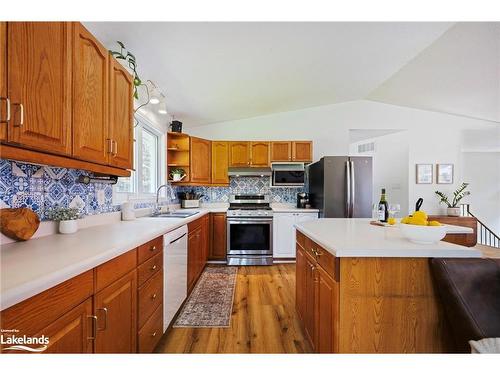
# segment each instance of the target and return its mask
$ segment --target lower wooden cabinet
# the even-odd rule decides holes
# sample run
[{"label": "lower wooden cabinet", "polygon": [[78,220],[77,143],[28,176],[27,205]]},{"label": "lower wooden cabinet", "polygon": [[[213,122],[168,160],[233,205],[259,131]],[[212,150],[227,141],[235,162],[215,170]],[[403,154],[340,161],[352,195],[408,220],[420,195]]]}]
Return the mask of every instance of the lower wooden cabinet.
[{"label": "lower wooden cabinet", "polygon": [[194,221],[188,224],[188,264],[187,275],[188,295],[194,287],[206,264],[209,250],[209,216],[206,215],[201,218]]},{"label": "lower wooden cabinet", "polygon": [[37,334],[36,337],[44,335],[49,338],[49,344],[44,353],[93,353],[94,327],[94,322],[92,319],[92,299],[88,298],[87,300],[68,312]]},{"label": "lower wooden cabinet", "polygon": [[338,352],[339,299],[339,283],[334,280],[331,276],[320,267],[318,267],[316,273],[316,281],[317,285],[316,292],[316,317],[317,327],[316,350],[320,353],[334,353]]},{"label": "lower wooden cabinet", "polygon": [[95,343],[95,353],[132,353],[136,351],[137,315],[137,279],[136,270],[135,269],[95,295],[95,314],[97,317],[97,323]]},{"label": "lower wooden cabinet", "polygon": [[226,213],[210,213],[210,249],[208,257],[209,260],[226,260],[227,254],[227,228]]}]

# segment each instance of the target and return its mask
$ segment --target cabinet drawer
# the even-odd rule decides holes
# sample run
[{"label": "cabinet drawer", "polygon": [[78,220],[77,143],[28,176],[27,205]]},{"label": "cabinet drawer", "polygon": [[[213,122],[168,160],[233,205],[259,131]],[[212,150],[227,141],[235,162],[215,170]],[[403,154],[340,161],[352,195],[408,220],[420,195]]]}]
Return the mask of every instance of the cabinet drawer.
[{"label": "cabinet drawer", "polygon": [[163,330],[163,304],[159,304],[161,305],[158,307],[140,330],[138,334],[138,353],[151,353],[162,336]]},{"label": "cabinet drawer", "polygon": [[95,268],[95,275],[96,291],[99,291],[125,275],[136,267],[137,258],[136,253],[136,248],[107,262]]},{"label": "cabinet drawer", "polygon": [[188,232],[191,232],[195,230],[203,224],[203,221],[204,217],[199,218],[187,224],[188,226]]},{"label": "cabinet drawer", "polygon": [[163,293],[163,272],[157,272],[153,277],[146,282],[143,286],[138,289],[138,299],[139,303],[138,310],[138,316],[139,328],[141,328],[146,322],[158,306],[162,305]]},{"label": "cabinet drawer", "polygon": [[154,256],[143,263],[138,267],[138,286],[140,286],[156,273],[162,269],[163,263],[163,250],[160,253]]},{"label": "cabinet drawer", "polygon": [[325,249],[318,245],[313,242],[317,262],[335,281],[339,281],[338,276],[339,278],[339,263],[338,259]]},{"label": "cabinet drawer", "polygon": [[19,330],[19,335],[33,335],[40,331],[88,298],[92,296],[94,285],[93,269],[84,273],[70,279],[11,307],[5,310],[0,313],[0,321],[2,329],[15,329]]},{"label": "cabinet drawer", "polygon": [[162,249],[163,243],[163,237],[159,237],[146,243],[138,247],[138,264],[142,264],[143,262],[159,253]]}]

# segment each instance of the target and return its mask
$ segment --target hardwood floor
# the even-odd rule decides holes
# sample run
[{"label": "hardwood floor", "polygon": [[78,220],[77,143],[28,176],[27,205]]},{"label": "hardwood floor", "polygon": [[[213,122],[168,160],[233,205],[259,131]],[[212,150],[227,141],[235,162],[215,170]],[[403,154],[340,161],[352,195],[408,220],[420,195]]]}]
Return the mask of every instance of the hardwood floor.
[{"label": "hardwood floor", "polygon": [[308,353],[312,351],[301,328],[295,309],[295,264],[277,264],[279,265],[256,267],[239,267],[232,313],[231,324],[230,328],[172,328],[162,339],[156,349],[157,353]]}]

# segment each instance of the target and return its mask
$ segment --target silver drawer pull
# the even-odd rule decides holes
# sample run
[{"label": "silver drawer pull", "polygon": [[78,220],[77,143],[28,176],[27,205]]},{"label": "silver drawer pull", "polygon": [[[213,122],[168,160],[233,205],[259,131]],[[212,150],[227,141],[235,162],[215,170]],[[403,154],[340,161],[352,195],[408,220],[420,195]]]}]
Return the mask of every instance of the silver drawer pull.
[{"label": "silver drawer pull", "polygon": [[157,296],[156,293],[154,294],[150,297],[154,300],[155,300]]},{"label": "silver drawer pull", "polygon": [[93,320],[92,323],[92,335],[91,337],[87,337],[88,340],[94,340],[96,339],[97,331],[97,316],[95,315],[88,315],[87,318],[91,318]]},{"label": "silver drawer pull", "polygon": [[156,331],[150,336],[154,337],[158,334],[157,333]]},{"label": "silver drawer pull", "polygon": [[150,251],[155,251],[156,250],[156,246],[154,244],[151,248],[150,246]]},{"label": "silver drawer pull", "polygon": [[24,123],[24,107],[22,103],[18,103],[20,104],[14,104],[17,105],[20,107],[20,122],[18,124],[14,124],[14,127],[21,127]]},{"label": "silver drawer pull", "polygon": [[151,268],[152,272],[153,271],[157,269],[157,265],[153,265]]},{"label": "silver drawer pull", "polygon": [[0,101],[3,100],[7,101],[6,102],[6,116],[5,120],[0,119],[0,122],[5,122],[5,123],[9,122],[11,117],[10,104],[10,99],[6,97],[0,97]]}]

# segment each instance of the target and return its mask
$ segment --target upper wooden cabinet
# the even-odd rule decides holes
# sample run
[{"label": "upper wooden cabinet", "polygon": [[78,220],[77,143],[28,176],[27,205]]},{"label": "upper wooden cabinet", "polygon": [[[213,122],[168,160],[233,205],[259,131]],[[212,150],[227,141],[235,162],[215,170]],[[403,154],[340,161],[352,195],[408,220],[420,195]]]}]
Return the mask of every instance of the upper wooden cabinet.
[{"label": "upper wooden cabinet", "polygon": [[9,119],[8,116],[9,112],[7,96],[7,26],[6,22],[0,22],[0,140],[7,140],[7,128]]},{"label": "upper wooden cabinet", "polygon": [[250,167],[265,167],[269,166],[270,162],[270,142],[250,142]]},{"label": "upper wooden cabinet", "polygon": [[292,144],[292,159],[293,161],[302,162],[309,162],[313,160],[312,149],[312,141],[294,141]]},{"label": "upper wooden cabinet", "polygon": [[110,56],[109,61],[110,66],[109,71],[109,136],[111,148],[111,152],[109,158],[110,165],[126,169],[133,169],[133,163],[133,90],[134,86],[132,77],[120,63],[115,59]]},{"label": "upper wooden cabinet", "polygon": [[229,162],[229,146],[228,142],[222,141],[212,141],[212,153],[211,182],[214,184],[228,184],[229,182],[228,170]]},{"label": "upper wooden cabinet", "polygon": [[292,157],[292,141],[272,141],[271,144],[271,162],[283,162],[290,161]]},{"label": "upper wooden cabinet", "polygon": [[229,167],[248,167],[250,164],[250,146],[249,142],[229,142]]},{"label": "upper wooden cabinet", "polygon": [[190,158],[190,170],[191,172],[190,181],[194,183],[210,183],[211,177],[211,142],[207,140],[195,137],[191,137],[190,142],[190,149],[191,153]]},{"label": "upper wooden cabinet", "polygon": [[8,141],[27,148],[59,154],[71,155],[71,100],[72,96],[71,85],[71,23],[59,22],[9,22],[7,26],[8,41],[7,45],[8,53],[8,94],[11,104],[11,117],[8,130]]},{"label": "upper wooden cabinet", "polygon": [[271,162],[284,162],[288,161],[305,162],[310,162],[313,160],[312,149],[312,141],[272,141],[271,144]]},{"label": "upper wooden cabinet", "polygon": [[85,160],[102,164],[108,164],[108,154],[114,150],[112,142],[108,135],[108,109],[109,97],[108,86],[109,82],[108,75],[110,54],[99,42],[96,38],[79,23],[75,23],[73,37],[73,156]]}]

